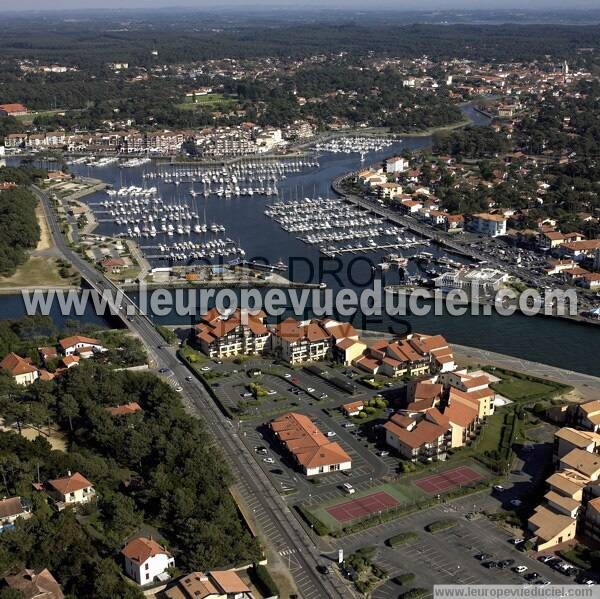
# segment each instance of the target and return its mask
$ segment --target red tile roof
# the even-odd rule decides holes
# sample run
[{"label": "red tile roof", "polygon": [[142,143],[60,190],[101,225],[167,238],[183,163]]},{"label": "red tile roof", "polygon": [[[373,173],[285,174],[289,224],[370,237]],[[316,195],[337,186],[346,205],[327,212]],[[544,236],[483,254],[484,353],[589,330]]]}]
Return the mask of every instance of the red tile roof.
[{"label": "red tile roof", "polygon": [[48,484],[61,494],[64,495],[93,486],[94,485],[78,472],[77,472],[72,475],[59,479],[49,480]]},{"label": "red tile roof", "polygon": [[172,555],[167,550],[152,539],[141,537],[132,540],[122,549],[121,554],[137,564],[142,564],[152,557],[163,554],[168,556]]}]

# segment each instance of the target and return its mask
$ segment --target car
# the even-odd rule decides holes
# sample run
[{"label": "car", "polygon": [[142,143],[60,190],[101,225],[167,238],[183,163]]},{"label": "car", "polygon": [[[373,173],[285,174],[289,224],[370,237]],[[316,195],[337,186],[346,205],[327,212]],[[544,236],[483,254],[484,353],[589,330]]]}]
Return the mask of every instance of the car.
[{"label": "car", "polygon": [[514,499],[510,500],[510,505],[514,507],[519,507],[522,505],[522,501],[519,499]]},{"label": "car", "polygon": [[524,542],[524,539],[520,538],[512,538],[514,539],[509,539],[509,543],[513,544],[515,546]]},{"label": "car", "polygon": [[498,562],[498,567],[503,568],[509,567],[513,565],[514,565],[515,561],[514,559],[508,558],[509,559],[502,560]]},{"label": "car", "polygon": [[525,575],[525,579],[529,581],[534,581],[539,578],[539,574],[537,572],[533,572],[533,571]]},{"label": "car", "polygon": [[536,579],[536,583],[543,586],[546,586],[551,584],[552,583],[548,580],[540,577],[541,578]]},{"label": "car", "polygon": [[354,494],[355,492],[355,490],[353,486],[349,483],[343,483],[341,486],[341,488],[345,493],[350,494]]},{"label": "car", "polygon": [[179,385],[178,385],[174,387],[176,392],[181,392],[183,391],[183,387],[182,387]]},{"label": "car", "polygon": [[169,372],[169,369],[164,367],[159,369],[159,373],[163,373],[162,374]]},{"label": "car", "polygon": [[202,368],[201,366],[201,371],[206,372],[210,371],[212,369],[208,366],[203,366]]},{"label": "car", "polygon": [[506,489],[503,486],[498,484],[493,486],[493,490],[497,492],[502,492]]},{"label": "car", "polygon": [[277,475],[283,475],[283,470],[278,468],[275,468],[270,470],[271,473]]},{"label": "car", "polygon": [[277,394],[277,391],[273,389],[271,389],[267,391],[267,395],[273,395]]},{"label": "car", "polygon": [[347,429],[351,429],[355,428],[355,424],[350,422],[342,424],[344,425],[342,426]]},{"label": "car", "polygon": [[289,373],[285,373],[283,376],[287,379],[291,378],[293,376]]},{"label": "car", "polygon": [[489,569],[492,569],[497,567],[497,562],[495,561],[486,561],[488,562],[483,562],[483,566]]},{"label": "car", "polygon": [[186,376],[185,379],[187,382],[191,382],[193,379],[193,377],[191,376]]},{"label": "car", "polygon": [[317,567],[318,572],[324,575],[328,575],[332,572],[327,564],[319,564]]},{"label": "car", "polygon": [[320,399],[324,399],[328,398],[328,395],[325,393],[321,393],[320,398]]},{"label": "car", "polygon": [[389,451],[385,450],[382,450],[378,452],[378,455],[381,457],[385,457],[389,456]]},{"label": "car", "polygon": [[315,389],[311,387],[308,387],[307,390],[307,392],[312,393],[316,390]]},{"label": "car", "polygon": [[332,437],[336,436],[336,433],[333,431],[327,431],[326,436],[328,437]]},{"label": "car", "polygon": [[538,560],[543,563],[547,563],[555,559],[555,557],[550,555],[543,555],[538,557]]},{"label": "car", "polygon": [[263,458],[263,462],[269,464],[274,464],[275,462],[275,460],[271,457],[265,457],[267,458]]},{"label": "car", "polygon": [[243,392],[240,394],[242,398],[243,396],[244,398],[253,396],[254,395],[250,392]]},{"label": "car", "polygon": [[593,579],[589,578],[582,578],[580,582],[580,584],[591,586],[595,585],[595,581]]},{"label": "car", "polygon": [[212,361],[216,364],[223,364],[223,361],[219,359],[216,359]]},{"label": "car", "polygon": [[482,553],[475,555],[475,557],[478,561],[485,561],[491,559],[492,555],[487,553]]},{"label": "car", "polygon": [[515,571],[515,572],[520,574],[526,572],[528,569],[528,567],[523,565],[519,565],[512,569]]}]

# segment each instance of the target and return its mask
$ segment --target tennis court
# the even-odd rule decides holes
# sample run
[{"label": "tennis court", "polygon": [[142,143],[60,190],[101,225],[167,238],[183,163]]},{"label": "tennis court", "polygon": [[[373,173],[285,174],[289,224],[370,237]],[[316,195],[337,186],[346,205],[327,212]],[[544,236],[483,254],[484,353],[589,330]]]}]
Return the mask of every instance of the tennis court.
[{"label": "tennis court", "polygon": [[467,465],[456,468],[415,480],[414,484],[428,494],[441,494],[458,487],[482,480],[484,476]]},{"label": "tennis court", "polygon": [[346,522],[368,516],[386,510],[399,504],[398,500],[385,492],[378,492],[359,498],[337,504],[326,509],[329,514],[339,522]]}]

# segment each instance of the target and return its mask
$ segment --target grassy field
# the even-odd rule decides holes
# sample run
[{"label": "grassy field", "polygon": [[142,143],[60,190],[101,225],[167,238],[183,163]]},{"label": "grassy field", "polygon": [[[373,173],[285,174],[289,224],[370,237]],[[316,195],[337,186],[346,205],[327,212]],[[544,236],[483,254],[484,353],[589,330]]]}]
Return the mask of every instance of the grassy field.
[{"label": "grassy field", "polygon": [[489,372],[502,379],[500,382],[492,384],[491,387],[498,393],[515,402],[526,402],[544,399],[549,399],[556,395],[563,393],[567,393],[572,390],[572,387],[553,381],[546,381],[546,380],[500,369],[494,369]]},{"label": "grassy field", "polygon": [[356,521],[340,522],[329,513],[326,509],[339,504],[381,492],[387,493],[397,500],[400,508],[404,507],[409,509],[423,501],[431,500],[433,496],[421,490],[414,482],[425,477],[459,467],[466,466],[481,474],[484,480],[490,480],[492,476],[490,472],[478,462],[470,459],[453,460],[451,459],[445,462],[440,462],[421,468],[417,472],[407,475],[396,481],[388,483],[376,484],[366,489],[346,497],[339,497],[317,504],[304,507],[311,515],[332,531],[340,530],[348,524],[352,524]]},{"label": "grassy field", "polygon": [[21,288],[44,287],[69,287],[69,280],[60,277],[55,258],[39,256],[32,256],[26,263],[21,266],[13,276],[9,277],[0,277],[0,291],[5,290],[12,290]]},{"label": "grassy field", "polygon": [[224,109],[230,108],[236,102],[235,98],[227,97],[219,93],[214,93],[203,96],[197,96],[195,99],[186,97],[183,102],[176,105],[176,107],[182,110],[195,110],[199,108]]}]

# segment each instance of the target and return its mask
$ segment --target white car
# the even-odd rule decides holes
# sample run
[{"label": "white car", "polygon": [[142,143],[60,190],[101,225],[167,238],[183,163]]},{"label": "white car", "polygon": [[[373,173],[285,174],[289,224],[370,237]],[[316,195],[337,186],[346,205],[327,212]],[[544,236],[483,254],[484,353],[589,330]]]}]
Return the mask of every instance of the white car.
[{"label": "white car", "polygon": [[524,542],[524,539],[520,538],[516,538],[508,540],[510,543],[516,546]]},{"label": "white car", "polygon": [[271,389],[267,391],[267,395],[273,395],[277,394],[277,391],[272,389]]},{"label": "white car", "polygon": [[493,490],[499,492],[503,492],[505,490],[503,486],[499,485],[494,485],[493,488]]},{"label": "white car", "polygon": [[208,366],[205,366],[201,368],[201,371],[206,372],[210,371],[212,369]]},{"label": "white car", "polygon": [[291,373],[286,373],[285,372],[284,376],[287,380],[288,379],[292,377]]},{"label": "white car", "polygon": [[270,457],[265,457],[267,458],[263,458],[263,462],[269,464],[274,464],[275,462],[275,460],[274,459]]},{"label": "white car", "polygon": [[385,457],[389,456],[389,451],[383,450],[378,453],[378,455],[381,457]]},{"label": "white car", "polygon": [[344,423],[343,426],[344,428],[349,429],[355,428],[355,424],[350,422],[348,423]]},{"label": "white car", "polygon": [[514,568],[514,571],[520,574],[523,573],[528,570],[528,567],[523,565],[521,565]]},{"label": "white car", "polygon": [[355,489],[354,488],[351,484],[347,483],[345,483],[342,485],[342,489],[345,493],[349,494],[353,494],[355,493]]},{"label": "white car", "polygon": [[309,393],[313,393],[315,390],[314,388],[310,387],[308,387],[307,390]]},{"label": "white car", "polygon": [[326,434],[327,437],[332,437],[336,436],[336,433],[333,431],[328,431]]}]

